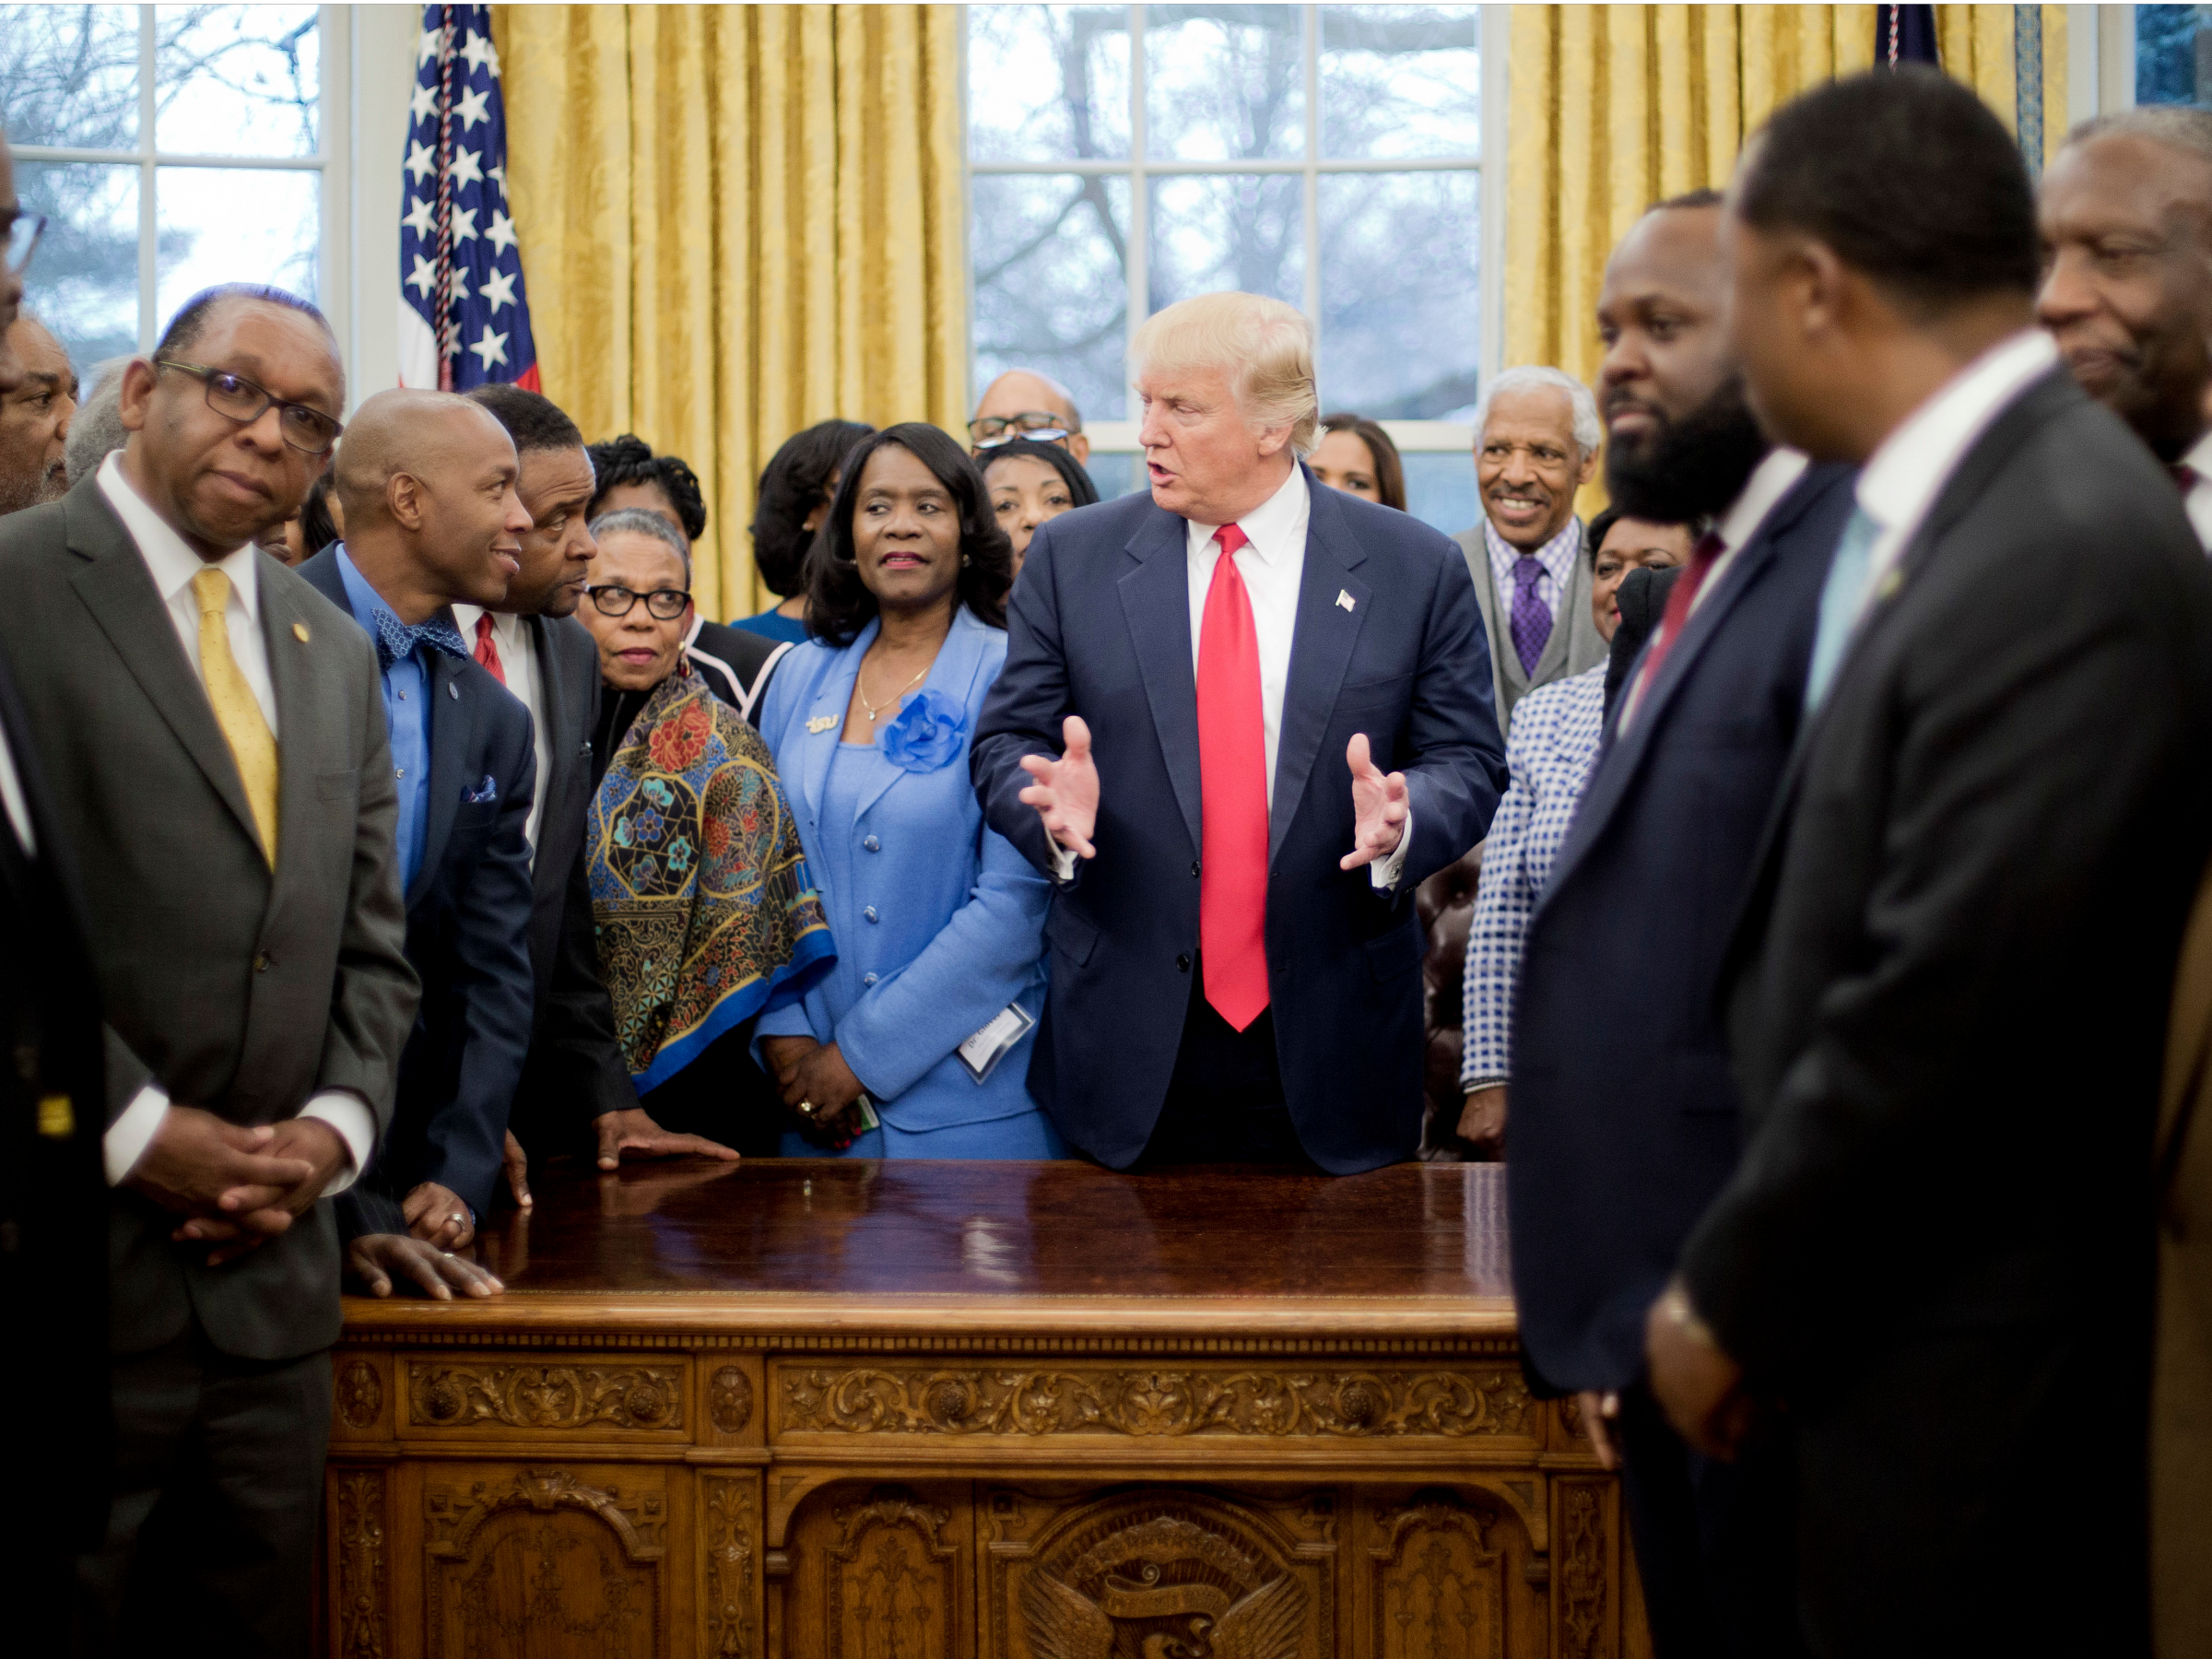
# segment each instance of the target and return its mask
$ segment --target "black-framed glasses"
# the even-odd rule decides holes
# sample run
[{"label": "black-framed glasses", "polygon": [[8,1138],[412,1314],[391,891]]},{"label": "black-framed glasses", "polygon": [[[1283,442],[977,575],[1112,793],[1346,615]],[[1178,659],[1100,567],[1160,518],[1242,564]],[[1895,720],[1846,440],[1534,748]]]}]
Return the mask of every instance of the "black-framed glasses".
[{"label": "black-framed glasses", "polygon": [[232,372],[173,359],[156,359],[158,368],[176,369],[205,381],[207,406],[242,425],[257,420],[271,406],[279,409],[279,428],[286,444],[311,455],[327,454],[344,429],[340,422],[325,413],[304,405],[278,399],[258,384]]},{"label": "black-framed glasses", "polygon": [[994,447],[1018,438],[1050,441],[1070,436],[1078,428],[1065,416],[1041,411],[1024,411],[1013,415],[979,418],[970,422],[968,429],[973,446],[979,448]]},{"label": "black-framed glasses", "polygon": [[28,266],[48,220],[43,214],[18,213],[7,227],[4,254],[0,254],[8,275],[21,275]]},{"label": "black-framed glasses", "polygon": [[659,589],[644,594],[618,584],[590,585],[586,591],[596,609],[603,615],[612,618],[626,617],[641,598],[645,602],[649,616],[658,620],[668,621],[680,618],[691,602],[689,592],[675,589]]}]

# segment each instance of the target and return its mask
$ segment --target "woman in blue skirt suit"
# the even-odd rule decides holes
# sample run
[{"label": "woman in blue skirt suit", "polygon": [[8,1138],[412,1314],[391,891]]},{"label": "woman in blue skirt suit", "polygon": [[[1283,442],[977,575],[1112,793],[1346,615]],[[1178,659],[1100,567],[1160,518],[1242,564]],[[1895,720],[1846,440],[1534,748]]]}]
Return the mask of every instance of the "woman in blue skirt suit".
[{"label": "woman in blue skirt suit", "polygon": [[784,1155],[1039,1159],[1064,1156],[1061,1140],[1025,1083],[1046,982],[1041,934],[1050,885],[1006,841],[984,827],[967,764],[974,722],[1006,657],[1005,598],[1010,583],[1011,546],[994,523],[982,477],[960,447],[935,426],[891,427],[854,448],[808,566],[809,641],[790,653],[771,683],[761,716],[838,947],[834,969],[799,1002],[762,1014],[755,1048],[794,1114]]}]

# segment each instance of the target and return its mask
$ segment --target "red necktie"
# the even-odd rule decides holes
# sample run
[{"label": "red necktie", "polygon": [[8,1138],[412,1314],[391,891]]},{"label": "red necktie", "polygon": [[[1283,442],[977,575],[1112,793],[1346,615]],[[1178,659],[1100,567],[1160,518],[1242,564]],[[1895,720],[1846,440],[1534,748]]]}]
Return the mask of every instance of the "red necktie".
[{"label": "red necktie", "polygon": [[484,667],[503,686],[507,683],[494,632],[491,615],[488,613],[479,616],[475,630],[474,660]]},{"label": "red necktie", "polygon": [[1206,999],[1236,1031],[1245,1030],[1270,1002],[1265,939],[1268,843],[1268,804],[1259,651],[1251,602],[1233,555],[1249,538],[1232,524],[1216,533],[1220,547],[1203,611],[1196,676],[1196,700],[1202,788],[1201,959]]},{"label": "red necktie", "polygon": [[1717,533],[1708,532],[1694,545],[1690,559],[1670,591],[1659,629],[1639,679],[1639,687],[1647,688],[1653,684],[1661,666],[1686,625],[1694,599],[1725,544]]}]

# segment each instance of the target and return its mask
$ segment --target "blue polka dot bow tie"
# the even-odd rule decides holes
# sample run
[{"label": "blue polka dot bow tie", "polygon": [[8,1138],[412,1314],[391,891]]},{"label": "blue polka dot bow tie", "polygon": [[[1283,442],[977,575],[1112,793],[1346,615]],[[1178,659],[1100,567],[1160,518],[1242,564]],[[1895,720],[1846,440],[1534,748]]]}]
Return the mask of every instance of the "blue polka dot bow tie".
[{"label": "blue polka dot bow tie", "polygon": [[376,612],[376,642],[381,668],[389,669],[394,664],[410,657],[418,647],[425,645],[457,660],[468,660],[469,653],[450,616],[442,614],[421,625],[408,626],[386,610]]}]

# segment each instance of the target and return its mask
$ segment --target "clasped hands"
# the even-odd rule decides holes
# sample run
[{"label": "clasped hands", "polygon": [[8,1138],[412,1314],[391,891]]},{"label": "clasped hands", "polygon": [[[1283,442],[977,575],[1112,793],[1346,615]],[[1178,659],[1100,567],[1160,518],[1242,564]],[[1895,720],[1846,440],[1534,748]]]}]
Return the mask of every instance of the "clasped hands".
[{"label": "clasped hands", "polygon": [[845,1061],[835,1041],[824,1046],[810,1036],[771,1036],[760,1039],[762,1052],[786,1104],[800,1113],[805,1134],[840,1147],[850,1144],[858,1133],[858,1121],[853,1111],[865,1088]]},{"label": "clasped hands", "polygon": [[173,1241],[209,1242],[208,1266],[221,1265],[283,1234],[346,1166],[350,1153],[335,1129],[321,1119],[301,1117],[273,1124],[248,1127],[232,1124],[203,1109],[171,1103],[125,1183],[183,1219],[171,1234]]},{"label": "clasped hands", "polygon": [[[1045,830],[1056,844],[1081,858],[1092,858],[1100,786],[1086,722],[1071,714],[1063,723],[1064,753],[1056,759],[1043,755],[1023,756],[1019,763],[1033,780],[1017,797],[1038,811]],[[1347,743],[1347,760],[1350,772],[1355,821],[1354,849],[1339,861],[1346,872],[1389,857],[1397,851],[1408,816],[1407,784],[1403,772],[1383,773],[1373,764],[1367,735],[1356,732]]]}]

